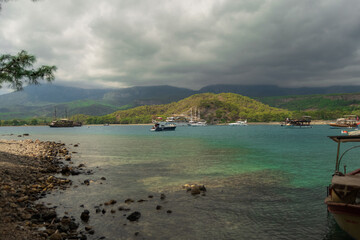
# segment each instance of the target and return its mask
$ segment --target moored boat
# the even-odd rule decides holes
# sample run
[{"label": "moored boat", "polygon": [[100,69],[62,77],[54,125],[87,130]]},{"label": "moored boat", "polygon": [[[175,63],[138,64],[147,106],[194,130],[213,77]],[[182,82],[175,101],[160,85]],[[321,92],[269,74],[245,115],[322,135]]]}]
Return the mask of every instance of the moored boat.
[{"label": "moored boat", "polygon": [[300,119],[293,119],[287,118],[283,124],[280,126],[283,126],[291,128],[309,128],[313,127],[309,124],[311,124],[311,117],[309,116],[304,116]]},{"label": "moored boat", "polygon": [[61,120],[56,120],[52,121],[49,125],[49,127],[74,127],[74,122],[70,120],[66,119],[59,119]]},{"label": "moored boat", "polygon": [[240,121],[236,121],[235,123],[230,123],[227,125],[232,126],[247,126],[247,120],[242,121],[244,120],[238,120]]},{"label": "moored boat", "polygon": [[356,128],[358,125],[358,117],[355,115],[346,115],[342,118],[338,118],[335,123],[331,123],[328,125],[332,128]]},{"label": "moored boat", "polygon": [[168,123],[160,123],[156,122],[152,128],[151,127],[150,131],[174,131],[176,129],[176,125],[171,123],[170,124]]},{"label": "moored boat", "polygon": [[337,154],[335,168],[335,172],[332,177],[331,184],[329,188],[328,195],[325,200],[328,210],[334,217],[338,225],[351,236],[356,239],[360,239],[360,168],[346,174],[346,166],[344,166],[344,171],[340,172],[340,164],[343,157],[349,150],[360,147],[360,146],[353,146],[346,150],[340,156],[340,147],[341,143],[360,142],[360,135],[347,136],[341,135],[343,136],[329,136],[332,140],[338,143]]},{"label": "moored boat", "polygon": [[81,127],[82,125],[82,123],[80,122],[76,122],[66,119],[59,119],[61,120],[56,120],[52,121],[49,125],[49,127]]}]

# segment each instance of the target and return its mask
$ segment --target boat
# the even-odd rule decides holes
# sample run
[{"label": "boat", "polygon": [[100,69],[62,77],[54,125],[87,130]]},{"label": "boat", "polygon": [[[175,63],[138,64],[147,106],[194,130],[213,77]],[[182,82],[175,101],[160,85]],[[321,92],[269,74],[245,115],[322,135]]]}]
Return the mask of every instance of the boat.
[{"label": "boat", "polygon": [[227,125],[232,126],[247,126],[247,120],[242,121],[244,120],[238,120],[240,121],[236,121],[235,123],[230,123]]},{"label": "boat", "polygon": [[335,123],[331,123],[328,125],[332,128],[355,128],[357,127],[359,123],[358,122],[358,116],[354,115],[346,115],[342,118],[338,118]]},{"label": "boat", "polygon": [[151,127],[150,131],[174,131],[176,129],[176,125],[171,123],[156,122],[152,128]]},{"label": "boat", "polygon": [[312,126],[310,125],[311,121],[311,116],[302,116],[302,118],[300,119],[293,119],[287,118],[283,124],[280,126],[283,126],[291,128],[311,128]]},{"label": "boat", "polygon": [[196,127],[200,127],[207,126],[207,125],[206,121],[201,120],[200,115],[200,109],[199,111],[196,107],[195,109],[194,118],[193,115],[193,111],[191,107],[191,116],[190,120],[188,124],[188,126]]},{"label": "boat", "polygon": [[189,124],[189,126],[196,127],[208,126],[206,125],[208,124],[204,121],[197,121],[199,122],[190,121]]},{"label": "boat", "polygon": [[356,145],[349,148],[340,155],[340,147],[341,143],[353,143],[360,142],[360,135],[347,136],[342,135],[340,136],[330,136],[328,137],[337,143],[337,154],[335,167],[335,171],[332,178],[325,201],[328,211],[334,216],[335,220],[340,227],[342,229],[355,239],[360,239],[360,168],[348,173],[346,171],[346,164],[342,173],[340,170],[340,164],[343,157],[349,150],[360,147],[360,145]]},{"label": "boat", "polygon": [[52,121],[49,125],[49,127],[74,127],[74,122],[70,120],[66,119],[59,119],[61,120],[56,120]]},{"label": "boat", "polygon": [[[81,127],[82,125],[82,123],[80,122],[75,122],[66,118],[65,118],[59,120],[55,120],[57,119],[56,114],[56,109],[55,107],[54,114],[54,120],[49,125],[49,127]],[[65,110],[66,117],[67,117],[67,111]]]}]

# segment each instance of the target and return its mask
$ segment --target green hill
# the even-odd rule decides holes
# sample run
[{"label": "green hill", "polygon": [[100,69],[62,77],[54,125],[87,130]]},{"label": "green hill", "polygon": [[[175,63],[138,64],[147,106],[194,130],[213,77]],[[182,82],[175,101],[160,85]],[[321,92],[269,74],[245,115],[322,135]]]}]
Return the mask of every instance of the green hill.
[{"label": "green hill", "polygon": [[344,94],[305,95],[295,96],[286,96],[268,97],[258,98],[258,100],[265,104],[278,108],[286,109],[290,111],[295,111],[302,112],[306,115],[310,115],[317,119],[335,119],[343,115],[348,114],[360,115],[360,93],[346,93]]},{"label": "green hill", "polygon": [[166,117],[174,115],[179,115],[190,118],[192,110],[195,115],[195,107],[200,113],[200,117],[211,124],[231,122],[241,119],[248,119],[248,121],[281,121],[287,117],[292,117],[292,112],[285,110],[271,107],[250,98],[236,94],[230,93],[222,93],[218,94],[208,93],[197,94],[179,101],[168,104],[160,105],[150,105],[137,107],[132,109],[122,110],[100,117],[80,115],[74,116],[73,119],[79,121],[84,121],[89,124],[104,123],[125,123],[123,124],[151,123],[152,119],[160,116],[165,118]]}]

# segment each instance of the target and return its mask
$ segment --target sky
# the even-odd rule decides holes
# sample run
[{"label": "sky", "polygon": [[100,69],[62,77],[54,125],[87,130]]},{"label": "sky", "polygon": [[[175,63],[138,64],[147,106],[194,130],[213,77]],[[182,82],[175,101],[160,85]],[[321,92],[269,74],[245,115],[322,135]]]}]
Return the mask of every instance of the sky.
[{"label": "sky", "polygon": [[182,0],[63,0],[59,1],[43,0],[34,1],[26,0],[0,0],[0,54],[16,54],[23,49],[36,56],[38,65],[54,65],[58,67],[54,84],[86,88],[119,88],[136,86],[167,85],[196,89],[213,84],[276,85],[284,87],[301,87],[343,85],[360,85],[360,1],[356,0]]}]

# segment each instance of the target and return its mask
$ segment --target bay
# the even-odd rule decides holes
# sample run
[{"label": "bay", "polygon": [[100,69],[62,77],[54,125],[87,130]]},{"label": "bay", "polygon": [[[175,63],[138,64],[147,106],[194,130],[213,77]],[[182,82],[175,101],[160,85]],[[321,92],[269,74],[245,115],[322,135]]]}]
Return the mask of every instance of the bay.
[{"label": "bay", "polygon": [[[74,185],[66,191],[55,191],[40,201],[56,205],[59,215],[71,214],[80,222],[80,214],[85,208],[90,210],[90,222],[80,226],[92,225],[96,233],[88,239],[98,239],[103,236],[109,239],[281,239],[348,239],[347,235],[338,228],[331,215],[327,213],[325,204],[326,188],[330,182],[334,169],[337,145],[328,138],[329,135],[340,135],[340,130],[331,129],[327,126],[315,126],[309,129],[290,129],[273,125],[250,125],[246,127],[220,126],[194,127],[178,127],[174,132],[149,132],[150,126],[85,126],[77,128],[21,127],[0,127],[0,135],[6,139],[13,139],[20,134],[27,133],[31,136],[25,138],[64,142],[71,149],[74,166],[84,162],[87,170],[93,170],[93,175],[70,176]],[[205,184],[207,191],[205,195],[192,196],[181,187],[188,183]],[[355,169],[358,152],[354,150],[349,152],[343,160],[349,170]],[[108,212],[104,214],[95,212],[95,207],[111,199],[115,199],[118,203],[113,206],[100,206]],[[129,222],[124,214],[128,215],[134,211],[142,212],[139,222]],[[118,211],[119,205],[131,208],[130,212]],[[128,205],[123,202],[128,197],[136,201]],[[89,186],[82,184],[85,179],[92,180]],[[165,200],[160,199],[161,192],[167,196]],[[158,205],[162,206],[162,210],[155,210]],[[141,199],[146,201],[136,202]]]}]

